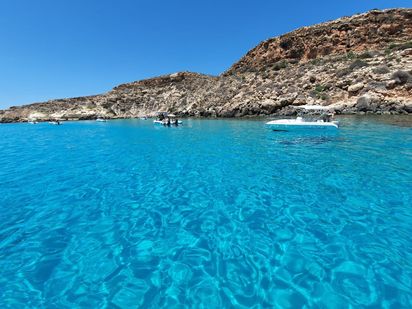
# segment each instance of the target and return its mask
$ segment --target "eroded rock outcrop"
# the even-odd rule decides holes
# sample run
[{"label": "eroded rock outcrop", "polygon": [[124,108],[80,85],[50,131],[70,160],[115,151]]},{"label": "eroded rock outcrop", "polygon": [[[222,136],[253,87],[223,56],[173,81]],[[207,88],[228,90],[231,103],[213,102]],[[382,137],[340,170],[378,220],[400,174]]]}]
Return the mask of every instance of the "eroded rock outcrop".
[{"label": "eroded rock outcrop", "polygon": [[333,55],[344,54],[351,51],[359,53],[366,50],[381,50],[386,48],[389,44],[397,42],[407,42],[412,40],[412,10],[405,9],[403,10],[388,10],[384,11],[374,10],[367,13],[338,19],[334,21],[324,23],[308,27],[304,27],[284,35],[266,40],[250,51],[239,61],[232,66],[227,72],[227,74],[252,70],[260,70],[269,67],[279,67],[283,61],[294,62],[307,61],[318,58]]},{"label": "eroded rock outcrop", "polygon": [[152,114],[159,110],[172,112],[181,116],[212,117],[230,117],[296,114],[296,106],[307,104],[316,104],[332,106],[338,113],[412,113],[412,9],[394,9],[396,10],[375,11],[309,27],[305,27],[277,38],[266,40],[253,49],[238,62],[220,76],[210,76],[196,73],[182,72],[120,85],[105,94],[84,97],[54,100],[11,108],[0,112],[0,122],[26,121],[30,119],[44,120],[55,119],[94,119],[98,117],[115,118],[126,118]]}]

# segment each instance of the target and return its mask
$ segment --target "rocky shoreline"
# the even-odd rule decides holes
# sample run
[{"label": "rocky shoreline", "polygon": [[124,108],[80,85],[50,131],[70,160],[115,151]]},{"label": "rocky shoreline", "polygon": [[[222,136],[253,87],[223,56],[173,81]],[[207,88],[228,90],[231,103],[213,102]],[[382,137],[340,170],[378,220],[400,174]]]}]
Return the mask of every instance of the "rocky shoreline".
[{"label": "rocky shoreline", "polygon": [[279,37],[263,41],[219,77],[187,72],[181,72],[120,85],[105,94],[84,97],[61,99],[15,107],[0,111],[0,122],[23,122],[35,119],[39,121],[60,120],[71,120],[133,118],[145,115],[152,115],[157,111],[168,111],[183,117],[238,117],[292,115],[297,113],[296,107],[307,104],[327,106],[340,114],[412,114],[412,9],[395,9],[382,11],[374,11],[300,29]]}]

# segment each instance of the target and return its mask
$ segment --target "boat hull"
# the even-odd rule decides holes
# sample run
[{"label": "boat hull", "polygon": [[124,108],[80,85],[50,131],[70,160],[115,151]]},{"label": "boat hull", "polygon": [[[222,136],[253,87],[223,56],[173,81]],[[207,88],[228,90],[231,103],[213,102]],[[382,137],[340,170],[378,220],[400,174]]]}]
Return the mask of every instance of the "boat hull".
[{"label": "boat hull", "polygon": [[272,130],[281,131],[285,131],[308,130],[337,130],[339,127],[338,122],[335,121],[331,122],[321,122],[323,121],[310,122],[291,120],[285,119],[287,120],[276,120],[268,122],[267,124]]},{"label": "boat hull", "polygon": [[[168,125],[162,121],[156,120],[155,120],[152,122],[156,125],[160,125],[164,126],[162,125]],[[179,120],[178,123],[178,125],[181,125],[182,123],[183,122]],[[170,125],[175,125],[172,121]]]}]

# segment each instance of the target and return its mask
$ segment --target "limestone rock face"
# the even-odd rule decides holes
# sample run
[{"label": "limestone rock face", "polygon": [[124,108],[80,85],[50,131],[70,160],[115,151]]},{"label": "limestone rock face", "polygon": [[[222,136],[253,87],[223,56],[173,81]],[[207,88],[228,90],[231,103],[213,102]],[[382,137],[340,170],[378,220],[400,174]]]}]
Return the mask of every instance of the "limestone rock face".
[{"label": "limestone rock face", "polygon": [[261,43],[249,52],[239,61],[232,66],[227,72],[227,74],[248,70],[259,69],[271,66],[281,60],[292,61],[305,61],[331,55],[344,54],[350,52],[360,52],[368,50],[384,49],[391,43],[400,41],[404,42],[412,40],[412,10],[388,10],[384,11],[374,10],[366,14],[361,14],[350,17],[345,17],[329,22],[309,27],[305,27],[278,37],[269,39]]},{"label": "limestone rock face", "polygon": [[381,101],[381,100],[378,96],[374,95],[373,96],[369,95],[366,95],[359,97],[357,101],[356,106],[357,111],[362,112],[375,112],[379,105]]},{"label": "limestone rock face", "polygon": [[252,50],[220,76],[212,76],[188,72],[181,72],[120,85],[105,94],[83,97],[54,100],[22,106],[0,111],[0,122],[15,122],[36,119],[42,121],[53,119],[72,120],[104,118],[129,118],[144,115],[152,115],[157,111],[167,111],[185,117],[240,117],[274,115],[292,115],[296,113],[296,106],[307,104],[317,104],[332,107],[339,113],[412,113],[412,9],[394,9],[382,11],[374,11],[300,29],[282,36],[264,41]]},{"label": "limestone rock face", "polygon": [[356,93],[363,88],[364,88],[364,84],[362,83],[359,83],[352,85],[348,87],[348,92],[351,93]]}]

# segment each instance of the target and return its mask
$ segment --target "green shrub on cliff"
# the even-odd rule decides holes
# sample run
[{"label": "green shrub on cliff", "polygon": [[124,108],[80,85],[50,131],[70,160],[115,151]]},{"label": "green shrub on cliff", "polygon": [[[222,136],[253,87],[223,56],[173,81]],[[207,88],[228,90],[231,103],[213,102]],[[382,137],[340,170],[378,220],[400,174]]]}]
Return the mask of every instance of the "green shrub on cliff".
[{"label": "green shrub on cliff", "polygon": [[358,59],[354,61],[349,67],[350,70],[352,70],[363,67],[368,66],[368,65],[365,61]]},{"label": "green shrub on cliff", "polygon": [[354,52],[350,51],[346,54],[346,58],[350,60],[354,59],[356,58],[356,54]]},{"label": "green shrub on cliff", "polygon": [[389,47],[390,49],[395,50],[402,50],[410,48],[412,48],[412,41],[408,41],[410,42],[407,42],[399,44],[391,44]]},{"label": "green shrub on cliff", "polygon": [[282,69],[287,68],[288,64],[289,63],[285,60],[281,60],[277,62],[272,66],[273,70],[278,71]]},{"label": "green shrub on cliff", "polygon": [[315,92],[320,93],[324,91],[325,91],[326,87],[322,85],[318,84],[315,86]]},{"label": "green shrub on cliff", "polygon": [[326,92],[328,90],[328,86],[323,85],[319,84],[317,84],[314,89],[313,91],[313,95],[317,98],[323,100],[327,100],[329,97]]},{"label": "green shrub on cliff", "polygon": [[375,67],[372,71],[374,72],[372,73],[379,74],[386,74],[390,72],[389,67],[385,65],[380,65],[382,66]]},{"label": "green shrub on cliff", "polygon": [[343,68],[345,69],[341,69],[337,71],[335,75],[337,76],[335,77],[341,78],[351,73],[352,71],[348,68]]},{"label": "green shrub on cliff", "polygon": [[398,70],[392,74],[392,80],[393,78],[396,82],[398,84],[402,85],[412,80],[412,78],[410,74],[406,71]]},{"label": "green shrub on cliff", "polygon": [[360,59],[364,59],[373,58],[374,56],[374,54],[373,53],[369,51],[366,51],[362,53],[357,56]]},{"label": "green shrub on cliff", "polygon": [[412,41],[407,41],[409,42],[401,43],[391,43],[385,51],[385,54],[389,55],[392,51],[399,50],[404,50],[410,48],[412,48]]}]

